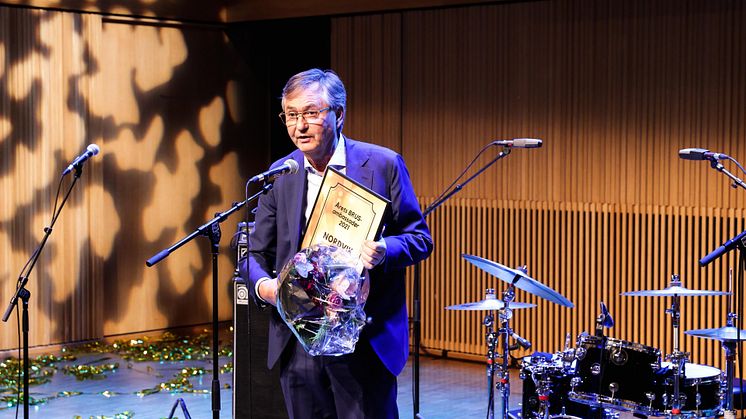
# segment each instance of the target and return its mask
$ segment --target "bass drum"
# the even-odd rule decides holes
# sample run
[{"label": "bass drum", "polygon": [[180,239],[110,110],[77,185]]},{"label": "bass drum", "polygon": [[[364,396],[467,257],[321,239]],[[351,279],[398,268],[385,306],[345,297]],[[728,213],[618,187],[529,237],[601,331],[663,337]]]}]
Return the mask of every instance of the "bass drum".
[{"label": "bass drum", "polygon": [[572,367],[563,361],[561,354],[554,355],[548,354],[535,354],[523,358],[520,376],[523,382],[523,391],[521,413],[521,419],[543,419],[539,397],[539,389],[543,386],[548,390],[549,414],[551,419],[602,419],[602,411],[593,407],[575,402],[568,398],[571,380],[574,376]]}]

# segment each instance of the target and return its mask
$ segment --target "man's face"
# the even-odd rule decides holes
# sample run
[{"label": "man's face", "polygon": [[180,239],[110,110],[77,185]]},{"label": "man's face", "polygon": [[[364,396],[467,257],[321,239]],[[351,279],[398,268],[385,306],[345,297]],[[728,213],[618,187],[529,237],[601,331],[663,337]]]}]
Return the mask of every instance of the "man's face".
[{"label": "man's face", "polygon": [[[296,121],[287,123],[288,134],[296,146],[313,162],[321,163],[332,155],[338,134],[338,120],[334,108],[318,113],[316,119],[297,116]],[[324,100],[319,89],[314,87],[294,92],[286,98],[284,111],[286,115],[294,112],[300,114],[307,111],[318,111],[329,107],[328,103]]]}]

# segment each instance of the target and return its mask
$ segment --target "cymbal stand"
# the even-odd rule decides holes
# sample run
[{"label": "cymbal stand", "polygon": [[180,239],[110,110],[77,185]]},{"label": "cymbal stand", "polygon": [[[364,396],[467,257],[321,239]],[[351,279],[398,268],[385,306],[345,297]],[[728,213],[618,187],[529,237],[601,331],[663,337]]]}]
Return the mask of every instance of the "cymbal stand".
[{"label": "cymbal stand", "polygon": [[[726,358],[726,392],[725,397],[723,400],[724,404],[723,409],[726,415],[730,412],[734,415],[735,413],[733,400],[734,394],[733,383],[735,372],[736,344],[736,340],[724,340],[721,342]],[[729,312],[726,324],[729,327],[734,327],[734,321],[737,317],[736,313]]]},{"label": "cymbal stand", "polygon": [[[495,331],[493,327],[494,323],[494,312],[490,311],[484,318],[483,323],[487,330],[486,334],[487,352],[486,356],[487,360],[487,392],[488,398],[487,419],[494,419],[494,376],[495,370],[496,346],[498,339],[498,332]],[[494,294],[494,290],[487,289],[488,295],[491,290]]]},{"label": "cymbal stand", "polygon": [[[671,418],[680,418],[681,412],[680,378],[684,371],[684,366],[688,358],[688,353],[679,351],[679,339],[680,311],[680,304],[679,302],[680,296],[674,295],[672,298],[672,303],[671,308],[665,310],[666,313],[671,315],[672,319],[673,333],[673,352],[669,358],[673,366],[674,378],[674,385],[673,398],[671,406]],[[672,274],[671,286],[681,286],[680,278],[678,274]]]},{"label": "cymbal stand", "polygon": [[[499,391],[500,401],[499,418],[508,419],[510,389],[509,374],[509,352],[511,349],[507,339],[515,334],[508,324],[512,316],[512,311],[509,307],[510,302],[514,300],[515,296],[515,292],[514,285],[511,284],[503,293],[503,298],[504,308],[498,311],[500,324],[500,328],[496,331],[493,328],[495,318],[493,314],[488,314],[485,318],[484,323],[487,328],[487,340],[488,350],[487,354],[488,396],[489,404],[487,418],[490,419],[494,418],[494,391],[496,387]],[[499,336],[502,336],[501,355],[502,360],[501,364],[495,364],[496,352],[496,347],[499,340]],[[496,385],[494,381],[495,375],[495,370],[497,373],[498,381]],[[493,292],[495,290],[488,290],[487,293]]]}]

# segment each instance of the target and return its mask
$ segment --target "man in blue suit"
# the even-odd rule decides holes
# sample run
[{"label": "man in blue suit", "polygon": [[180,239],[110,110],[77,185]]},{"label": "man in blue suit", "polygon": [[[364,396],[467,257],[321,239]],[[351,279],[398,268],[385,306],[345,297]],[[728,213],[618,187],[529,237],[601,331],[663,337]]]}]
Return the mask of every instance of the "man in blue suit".
[{"label": "man in blue suit", "polygon": [[396,376],[403,370],[408,357],[408,316],[406,306],[405,268],[427,258],[433,249],[431,236],[418,205],[404,161],[400,155],[386,148],[349,139],[341,134],[346,112],[346,93],[343,83],[333,71],[313,69],[292,76],[283,89],[281,117],[297,150],[274,163],[273,168],[289,159],[295,160],[303,170],[277,179],[272,190],[259,199],[249,256],[242,266],[243,275],[249,279],[256,300],[262,304],[275,305],[278,284],[276,274],[299,249],[304,227],[309,217],[326,168],[332,166],[392,202],[384,215],[382,237],[376,241],[365,241],[361,253],[361,259],[370,276],[370,294],[364,309],[370,321],[363,329],[354,353],[337,357],[308,355],[275,310],[270,321],[268,367],[272,368],[279,360],[281,384],[291,419],[344,418],[398,418]]}]

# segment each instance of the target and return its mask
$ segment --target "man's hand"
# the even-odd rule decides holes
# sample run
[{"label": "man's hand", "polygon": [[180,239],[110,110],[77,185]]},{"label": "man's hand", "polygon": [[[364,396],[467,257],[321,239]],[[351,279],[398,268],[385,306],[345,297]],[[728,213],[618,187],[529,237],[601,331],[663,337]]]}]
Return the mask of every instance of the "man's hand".
[{"label": "man's hand", "polygon": [[363,243],[361,255],[361,259],[365,268],[367,269],[371,269],[383,262],[385,258],[387,249],[386,244],[383,238],[378,241],[367,240]]},{"label": "man's hand", "polygon": [[259,297],[269,304],[276,306],[277,304],[276,299],[277,301],[278,280],[277,278],[273,278],[262,281],[259,285],[258,288]]}]

